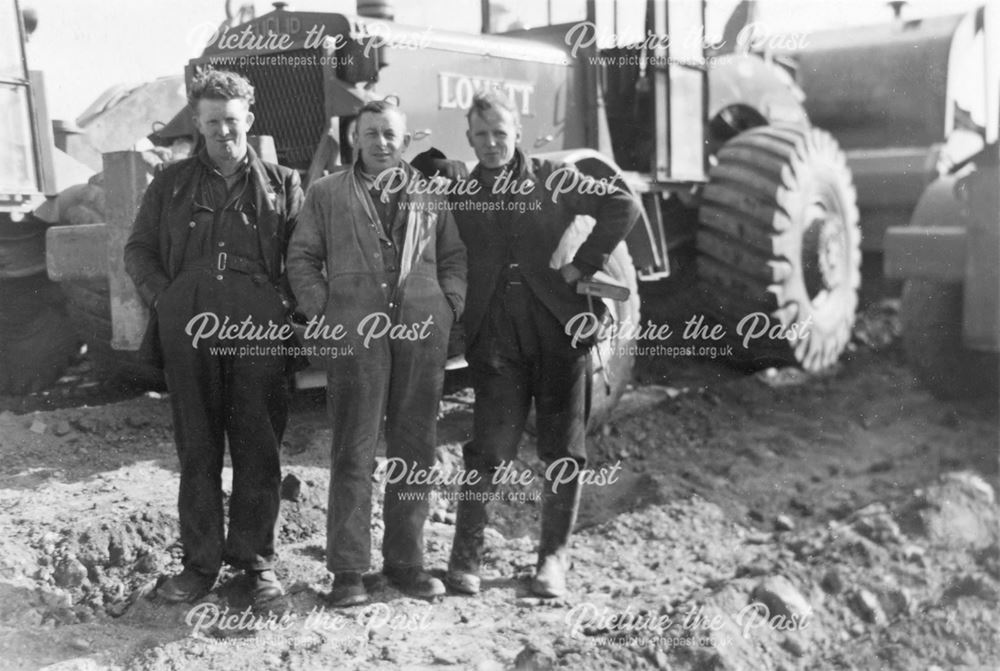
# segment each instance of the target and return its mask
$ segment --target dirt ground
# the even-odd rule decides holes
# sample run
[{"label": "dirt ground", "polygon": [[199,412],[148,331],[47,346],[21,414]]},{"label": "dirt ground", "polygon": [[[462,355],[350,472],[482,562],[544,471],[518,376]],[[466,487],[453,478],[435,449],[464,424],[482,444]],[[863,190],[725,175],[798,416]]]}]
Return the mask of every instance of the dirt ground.
[{"label": "dirt ground", "polygon": [[[531,485],[503,488],[509,500],[494,504],[482,594],[477,598],[449,595],[434,604],[412,600],[370,575],[373,604],[340,612],[324,608],[322,597],[331,587],[324,560],[329,443],[321,394],[299,394],[283,450],[284,489],[279,571],[289,595],[255,612],[228,573],[214,593],[195,606],[165,604],[151,595],[158,580],[179,568],[175,503],[178,479],[166,397],[154,394],[115,400],[88,381],[84,362],[60,389],[40,397],[0,401],[0,669],[393,669],[397,668],[524,669],[993,669],[1000,663],[1000,555],[995,492],[998,483],[997,398],[960,403],[938,401],[921,388],[903,362],[894,338],[877,336],[885,310],[860,323],[851,350],[831,373],[810,377],[788,369],[749,374],[706,359],[639,358],[635,379],[617,414],[589,442],[591,466],[608,478],[587,488],[572,551],[571,596],[561,601],[532,599],[527,588],[537,540],[541,470],[529,435],[521,446],[522,466],[540,474]],[[472,428],[468,392],[458,384],[443,403],[438,452],[445,471],[461,467],[460,447]],[[441,497],[426,528],[427,565],[443,571],[453,532],[454,504]],[[381,520],[376,512],[374,542],[380,542]]]}]

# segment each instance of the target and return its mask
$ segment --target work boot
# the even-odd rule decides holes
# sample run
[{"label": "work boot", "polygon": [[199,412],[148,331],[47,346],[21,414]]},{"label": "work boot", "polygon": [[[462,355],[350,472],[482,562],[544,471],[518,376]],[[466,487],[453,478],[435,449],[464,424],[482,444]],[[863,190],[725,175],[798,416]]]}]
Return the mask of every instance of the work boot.
[{"label": "work boot", "polygon": [[194,602],[208,594],[214,586],[216,579],[216,575],[207,575],[190,568],[184,568],[180,574],[170,577],[157,588],[157,595],[166,601],[174,603]]},{"label": "work boot", "polygon": [[468,595],[477,595],[480,591],[481,579],[476,573],[455,569],[450,567],[444,579],[445,586],[453,591]]},{"label": "work boot", "polygon": [[[485,530],[488,519],[487,509],[485,500],[476,500],[482,497],[464,496],[458,501],[457,506],[454,537],[449,562],[448,574],[463,574],[477,578],[485,545]],[[469,472],[479,472],[483,478],[478,486],[463,485],[462,493],[483,493],[489,486],[481,483],[488,482],[491,472],[470,456],[471,442],[463,448],[465,463]],[[457,585],[465,584],[471,587],[471,580],[456,580]],[[470,592],[449,584],[452,588],[471,595],[477,592]]]},{"label": "work boot", "polygon": [[532,592],[544,598],[556,598],[566,595],[566,573],[569,568],[567,553],[569,538],[576,520],[582,489],[577,478],[570,482],[557,484],[555,493],[547,483],[543,491],[541,535],[536,575],[531,584]]},{"label": "work boot", "polygon": [[327,598],[328,605],[335,608],[340,608],[363,604],[368,601],[368,594],[362,580],[361,572],[335,572],[333,587]]},{"label": "work boot", "polygon": [[565,596],[567,592],[566,579],[566,568],[565,561],[560,554],[552,554],[540,559],[536,572],[531,584],[531,591],[537,596],[544,598],[559,598]]},{"label": "work boot", "polygon": [[412,567],[395,568],[386,566],[382,571],[396,588],[410,596],[427,599],[431,599],[444,595],[446,591],[443,583],[428,573],[420,566]]},{"label": "work boot", "polygon": [[247,571],[250,581],[250,588],[255,606],[264,603],[284,595],[284,590],[274,570],[268,569],[260,571]]},{"label": "work boot", "polygon": [[477,574],[480,566],[485,544],[485,529],[487,520],[486,503],[481,501],[459,500],[457,507],[455,529],[452,548],[449,561],[449,570],[453,569],[468,573]]}]

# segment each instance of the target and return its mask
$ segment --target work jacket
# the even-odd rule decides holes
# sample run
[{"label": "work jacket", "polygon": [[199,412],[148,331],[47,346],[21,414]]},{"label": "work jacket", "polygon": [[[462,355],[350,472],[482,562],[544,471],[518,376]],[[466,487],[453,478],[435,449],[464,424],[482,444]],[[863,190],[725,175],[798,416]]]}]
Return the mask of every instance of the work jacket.
[{"label": "work jacket", "polygon": [[[467,248],[469,264],[467,306],[463,320],[467,347],[475,343],[501,278],[515,264],[517,273],[537,298],[564,326],[576,315],[589,311],[588,300],[563,279],[553,258],[563,236],[578,215],[589,215],[597,221],[572,258],[573,263],[585,276],[602,269],[612,251],[626,236],[640,216],[639,206],[628,191],[609,187],[579,173],[575,168],[535,158],[528,159],[518,148],[511,182],[518,184],[517,193],[500,197],[482,183],[481,167],[477,166],[469,177],[481,186],[476,194],[468,194],[468,189],[455,189],[453,199],[457,225]],[[597,300],[595,312],[604,306]],[[533,185],[526,189],[524,181]]]},{"label": "work jacket", "polygon": [[[289,278],[301,312],[309,319],[323,317],[326,326],[340,325],[346,333],[343,343],[359,341],[359,324],[376,313],[386,314],[394,324],[412,325],[433,318],[432,337],[424,344],[443,353],[453,319],[462,313],[466,288],[466,253],[444,196],[431,194],[430,183],[404,161],[399,167],[403,179],[392,182],[400,191],[395,217],[387,227],[379,220],[367,189],[356,166],[318,180],[309,186],[295,233],[290,241],[287,261]],[[381,248],[393,238],[389,233],[403,227],[403,247],[395,256],[398,267],[387,271]]]},{"label": "work jacket", "polygon": [[[166,167],[154,178],[145,193],[124,253],[125,267],[147,305],[154,306],[158,297],[181,271],[198,188],[208,167],[199,155],[195,155]],[[252,148],[248,147],[248,164],[253,192],[251,198],[256,218],[256,229],[263,263],[268,279],[287,302],[293,298],[285,276],[284,254],[296,222],[303,197],[299,175],[295,170],[260,160]],[[156,314],[154,309],[140,349],[140,355],[145,361],[160,363]]]}]

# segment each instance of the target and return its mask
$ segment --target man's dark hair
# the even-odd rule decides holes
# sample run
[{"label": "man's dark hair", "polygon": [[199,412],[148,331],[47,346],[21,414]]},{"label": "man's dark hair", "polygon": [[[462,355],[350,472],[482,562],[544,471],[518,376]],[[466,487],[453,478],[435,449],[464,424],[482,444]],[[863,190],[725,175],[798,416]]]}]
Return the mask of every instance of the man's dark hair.
[{"label": "man's dark hair", "polygon": [[466,115],[467,121],[470,121],[473,114],[478,114],[481,118],[486,111],[493,110],[503,110],[510,114],[513,119],[516,126],[520,127],[521,122],[520,115],[515,105],[511,102],[509,98],[497,90],[490,90],[474,94],[471,104]]},{"label": "man's dark hair", "polygon": [[374,100],[366,102],[357,112],[356,118],[359,122],[361,117],[364,113],[381,114],[391,110],[399,114],[403,120],[405,125],[406,119],[406,115],[392,97],[380,100]]},{"label": "man's dark hair", "polygon": [[206,99],[226,101],[236,99],[243,99],[249,107],[255,102],[254,88],[249,81],[242,75],[228,71],[209,69],[196,75],[192,82],[188,95],[188,101],[191,108],[196,109],[199,100]]}]

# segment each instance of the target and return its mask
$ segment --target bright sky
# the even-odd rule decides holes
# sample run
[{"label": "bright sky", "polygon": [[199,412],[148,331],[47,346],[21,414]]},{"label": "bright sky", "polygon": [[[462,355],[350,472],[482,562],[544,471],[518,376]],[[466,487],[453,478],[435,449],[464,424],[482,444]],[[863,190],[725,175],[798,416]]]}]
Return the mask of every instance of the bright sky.
[{"label": "bright sky", "polygon": [[[40,23],[28,46],[29,67],[44,71],[51,118],[74,119],[107,88],[119,83],[136,83],[167,75],[181,74],[186,60],[201,53],[197,36],[207,34],[224,19],[224,0],[20,0],[23,6],[35,8]],[[761,20],[770,32],[801,32],[884,21],[892,17],[885,0],[761,0]],[[397,22],[443,30],[477,31],[480,0],[394,0]],[[906,17],[957,12],[978,4],[983,0],[912,0],[904,11]],[[355,0],[300,0],[289,5],[296,10],[355,13]],[[737,0],[709,0],[709,34],[721,27]],[[505,5],[524,11],[530,22],[530,13],[544,11],[546,2],[538,0],[506,0]],[[553,13],[558,15],[584,0],[551,0]],[[253,3],[258,16],[271,11],[271,3],[258,0]],[[646,0],[619,0],[642,11]]]}]

